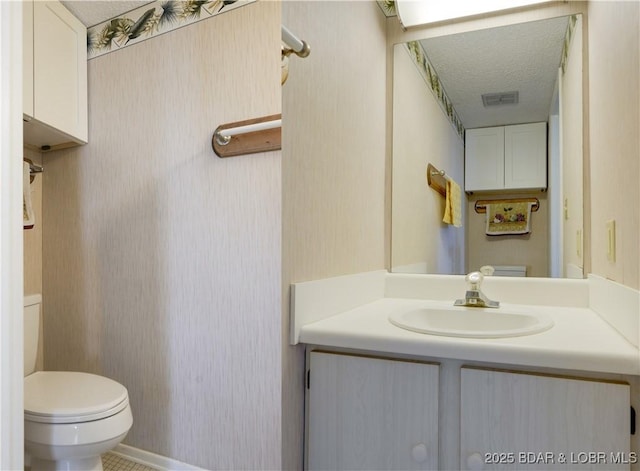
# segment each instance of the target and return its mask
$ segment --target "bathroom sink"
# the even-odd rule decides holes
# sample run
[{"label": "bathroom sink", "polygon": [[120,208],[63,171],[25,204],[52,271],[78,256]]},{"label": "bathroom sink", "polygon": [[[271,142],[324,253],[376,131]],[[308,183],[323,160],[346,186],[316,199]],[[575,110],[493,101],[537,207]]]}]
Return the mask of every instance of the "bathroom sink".
[{"label": "bathroom sink", "polygon": [[398,327],[416,332],[444,336],[474,338],[499,338],[531,335],[550,329],[553,325],[553,320],[546,316],[535,313],[526,313],[503,311],[499,309],[467,308],[455,308],[422,308],[404,312],[395,313],[389,316],[389,321]]}]

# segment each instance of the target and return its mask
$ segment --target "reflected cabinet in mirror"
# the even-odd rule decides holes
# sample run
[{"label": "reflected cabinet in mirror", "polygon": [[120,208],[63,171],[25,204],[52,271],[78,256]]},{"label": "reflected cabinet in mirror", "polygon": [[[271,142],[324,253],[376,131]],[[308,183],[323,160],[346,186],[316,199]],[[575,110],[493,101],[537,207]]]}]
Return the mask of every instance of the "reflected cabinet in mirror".
[{"label": "reflected cabinet in mirror", "polygon": [[[504,268],[497,273],[544,277],[582,277],[583,185],[582,23],[581,14],[395,44],[393,54],[393,110],[391,263],[393,272],[416,273],[461,274],[489,265]],[[426,173],[429,165],[444,176],[446,192],[429,186]],[[484,175],[496,180],[477,191],[474,182]],[[527,201],[536,201],[534,211]],[[485,211],[477,211],[480,200]]]}]

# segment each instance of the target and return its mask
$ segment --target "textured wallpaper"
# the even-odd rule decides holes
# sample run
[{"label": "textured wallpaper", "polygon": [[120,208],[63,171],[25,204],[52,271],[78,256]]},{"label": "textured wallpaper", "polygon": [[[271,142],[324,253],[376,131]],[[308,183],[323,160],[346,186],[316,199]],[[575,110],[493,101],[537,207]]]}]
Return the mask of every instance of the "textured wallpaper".
[{"label": "textured wallpaper", "polygon": [[[607,3],[589,2],[588,10],[589,84],[589,124],[591,235],[592,272],[635,289],[640,289],[640,161],[640,140],[637,135],[640,123],[640,55],[638,46],[640,42],[640,2],[616,2],[614,7]],[[616,228],[616,261],[607,260],[607,239],[606,222],[614,219]]]},{"label": "textured wallpaper", "polygon": [[426,170],[429,163],[442,170],[464,189],[464,142],[446,114],[431,89],[415,65],[413,54],[408,51],[404,44],[394,46],[393,117],[393,148],[391,241],[392,267],[394,271],[403,272],[410,271],[426,273],[462,274],[465,269],[466,196],[462,193],[463,228],[456,228],[442,222],[445,206],[445,197],[427,185]]},{"label": "textured wallpaper", "polygon": [[561,121],[560,125],[562,136],[561,140],[562,182],[562,209],[566,208],[566,213],[562,215],[563,225],[562,231],[564,244],[563,257],[563,276],[567,276],[567,265],[583,268],[589,270],[589,266],[584,267],[584,262],[589,260],[588,254],[585,258],[585,248],[581,242],[585,234],[584,221],[584,194],[583,175],[585,170],[583,163],[583,92],[582,75],[583,69],[582,18],[575,23],[574,33],[567,53],[561,80],[560,92]]},{"label": "textured wallpaper", "polygon": [[281,94],[278,55],[280,44],[280,3],[259,1],[89,61],[89,145],[46,156],[44,253],[45,368],[100,373],[123,383],[129,391],[135,423],[124,443],[208,469],[276,469],[280,468],[281,364],[281,180],[280,151],[219,160],[211,148],[211,136],[217,125],[281,112]]},{"label": "textured wallpaper", "polygon": [[[23,231],[24,257],[24,294],[42,293],[42,236],[43,232],[42,213],[42,202],[43,198],[42,189],[43,174],[37,174],[31,184],[31,196],[33,208],[35,215],[35,222],[34,227]],[[23,158],[28,159],[37,164],[42,165],[42,153],[26,148],[23,149]]]},{"label": "textured wallpaper", "polygon": [[283,469],[296,470],[302,467],[304,399],[302,385],[304,361],[303,347],[289,347],[288,299],[290,283],[381,269],[385,267],[384,211],[385,191],[386,56],[384,15],[376,2],[332,1],[287,1],[282,4],[282,23],[311,45],[311,54],[305,60],[291,56],[288,79],[283,88],[283,290],[285,317],[283,325]]}]

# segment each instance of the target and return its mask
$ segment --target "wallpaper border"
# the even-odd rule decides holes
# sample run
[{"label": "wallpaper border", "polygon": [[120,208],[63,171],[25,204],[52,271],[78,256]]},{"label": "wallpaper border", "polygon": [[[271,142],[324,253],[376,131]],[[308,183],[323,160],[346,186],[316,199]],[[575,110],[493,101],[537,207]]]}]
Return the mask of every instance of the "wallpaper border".
[{"label": "wallpaper border", "polygon": [[214,17],[218,15],[257,1],[257,0],[165,0],[157,0],[87,29],[87,38],[88,60],[110,53],[197,22]]},{"label": "wallpaper border", "polygon": [[569,19],[567,29],[565,35],[562,54],[561,59],[561,68],[563,75],[565,72],[567,63],[569,58],[569,54],[570,48],[574,33],[578,17],[576,14],[569,16]]},{"label": "wallpaper border", "polygon": [[438,103],[459,136],[464,140],[465,129],[455,110],[451,101],[447,95],[441,82],[434,68],[428,59],[419,41],[411,41],[407,43],[403,43],[404,48],[408,53],[415,64],[419,72],[435,97]]}]

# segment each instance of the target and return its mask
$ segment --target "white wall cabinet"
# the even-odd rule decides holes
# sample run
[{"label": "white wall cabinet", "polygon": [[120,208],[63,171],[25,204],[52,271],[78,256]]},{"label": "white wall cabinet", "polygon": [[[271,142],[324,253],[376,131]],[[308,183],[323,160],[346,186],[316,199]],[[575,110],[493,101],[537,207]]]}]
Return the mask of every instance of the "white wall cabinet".
[{"label": "white wall cabinet", "polygon": [[465,145],[465,191],[478,191],[547,188],[547,143],[546,122],[519,125],[472,129],[466,130]]},{"label": "white wall cabinet", "polygon": [[386,470],[438,469],[438,385],[439,369],[437,365],[414,362],[390,360],[320,352],[311,352],[310,357],[310,373],[308,395],[307,470]]},{"label": "white wall cabinet", "polygon": [[631,448],[630,420],[631,388],[625,383],[544,375],[528,372],[511,372],[464,366],[447,360],[434,364],[313,351],[309,355],[310,379],[307,392],[306,468],[312,470],[408,470],[412,469],[529,470],[535,469],[626,470],[640,458]]},{"label": "white wall cabinet", "polygon": [[41,1],[25,0],[23,12],[23,97],[24,139],[26,143],[41,148],[45,146],[55,147],[86,143],[88,138],[87,101],[87,28],[60,3],[56,1]]},{"label": "white wall cabinet", "polygon": [[468,368],[461,368],[461,386],[460,455],[461,469],[503,470],[508,469],[565,469],[602,470],[629,469],[630,453],[630,385],[596,381],[590,381]]}]

